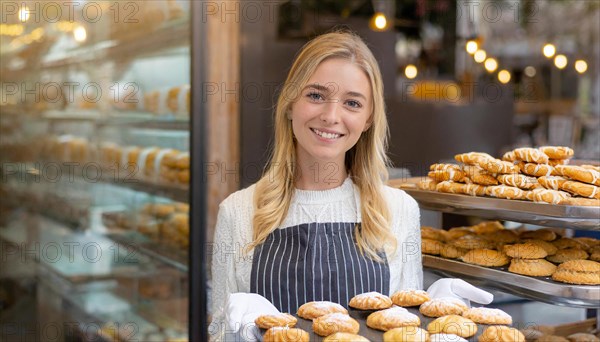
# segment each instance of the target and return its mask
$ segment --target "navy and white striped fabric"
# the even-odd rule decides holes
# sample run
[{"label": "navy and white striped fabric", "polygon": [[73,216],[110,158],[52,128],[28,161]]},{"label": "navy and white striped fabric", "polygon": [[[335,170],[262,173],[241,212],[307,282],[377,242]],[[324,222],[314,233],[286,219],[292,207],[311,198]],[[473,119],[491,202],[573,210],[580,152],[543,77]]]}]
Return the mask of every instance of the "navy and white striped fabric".
[{"label": "navy and white striped fabric", "polygon": [[260,294],[270,301],[282,312],[296,312],[299,306],[310,301],[330,301],[338,303],[346,307],[350,299],[360,293],[374,291],[389,294],[390,271],[384,253],[380,254],[384,262],[378,263],[359,253],[353,231],[357,223],[317,223],[303,224],[276,230],[269,235],[263,244],[257,247],[254,252],[251,276],[251,292]]}]

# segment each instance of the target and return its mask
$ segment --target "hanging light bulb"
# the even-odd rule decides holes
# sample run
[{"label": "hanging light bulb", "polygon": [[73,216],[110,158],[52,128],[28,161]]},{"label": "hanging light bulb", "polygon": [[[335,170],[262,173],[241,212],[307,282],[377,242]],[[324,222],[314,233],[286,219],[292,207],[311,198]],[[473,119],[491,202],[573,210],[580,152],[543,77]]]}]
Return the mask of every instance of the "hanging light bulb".
[{"label": "hanging light bulb", "polygon": [[543,53],[545,57],[550,58],[554,56],[556,52],[556,49],[554,45],[549,43],[548,43],[544,45],[543,49]]},{"label": "hanging light bulb", "polygon": [[575,63],[575,69],[581,74],[582,74],[587,70],[588,66],[586,61],[582,60],[577,60]]},{"label": "hanging light bulb", "polygon": [[554,59],[554,63],[557,68],[561,69],[565,68],[568,62],[567,57],[561,54],[559,55],[557,55]]},{"label": "hanging light bulb", "polygon": [[505,70],[501,70],[498,74],[498,79],[501,83],[505,84],[509,82],[511,78],[511,75],[509,71]]},{"label": "hanging light bulb", "polygon": [[497,61],[493,58],[489,57],[491,58],[486,59],[484,65],[487,71],[491,73],[492,72],[493,72],[497,69],[498,65]]},{"label": "hanging light bulb", "polygon": [[469,40],[466,44],[465,48],[468,53],[472,55],[478,50],[478,46],[477,42],[473,40]]},{"label": "hanging light bulb", "polygon": [[381,12],[376,12],[371,19],[370,24],[371,28],[376,31],[383,31],[387,29],[388,25],[388,21],[386,15]]},{"label": "hanging light bulb", "polygon": [[474,55],[474,59],[477,63],[481,63],[484,62],[487,56],[486,52],[484,50],[480,49],[481,50],[477,50]]},{"label": "hanging light bulb", "polygon": [[417,67],[411,64],[410,64],[406,66],[405,71],[405,76],[409,79],[413,79],[417,76],[418,72]]}]

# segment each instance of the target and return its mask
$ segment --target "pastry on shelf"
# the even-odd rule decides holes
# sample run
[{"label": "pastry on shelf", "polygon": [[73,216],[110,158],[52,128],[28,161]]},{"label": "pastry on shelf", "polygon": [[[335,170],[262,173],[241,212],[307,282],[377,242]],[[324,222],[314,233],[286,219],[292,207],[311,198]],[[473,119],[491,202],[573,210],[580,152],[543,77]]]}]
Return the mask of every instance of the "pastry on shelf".
[{"label": "pastry on shelf", "polygon": [[443,333],[454,334],[466,338],[473,336],[477,333],[477,324],[468,318],[454,314],[453,314],[440,317],[434,320],[427,325],[427,329],[430,334]]},{"label": "pastry on shelf", "polygon": [[556,266],[550,262],[544,259],[512,259],[509,267],[508,271],[513,273],[530,276],[549,276],[553,274],[556,269]]},{"label": "pastry on shelf", "polygon": [[421,326],[420,318],[416,315],[411,313],[405,308],[395,306],[390,308],[374,312],[367,317],[366,323],[368,327],[383,331],[388,331],[392,329],[407,326]]},{"label": "pastry on shelf", "polygon": [[419,306],[430,299],[430,298],[427,292],[422,290],[401,290],[394,293],[391,297],[393,304],[403,307]]},{"label": "pastry on shelf", "polygon": [[328,336],[334,333],[339,332],[346,332],[354,334],[358,333],[360,325],[355,319],[346,314],[337,312],[335,313],[331,313],[318,317],[313,320],[313,331],[317,334],[321,336]]},{"label": "pastry on shelf", "polygon": [[331,302],[327,301],[313,301],[304,304],[298,308],[297,315],[302,318],[310,320],[317,318],[326,314],[337,312],[341,313],[348,314],[348,311],[342,306],[336,303]]},{"label": "pastry on shelf", "polygon": [[353,308],[361,310],[376,310],[385,309],[391,307],[393,303],[391,299],[387,296],[377,292],[368,292],[366,293],[359,294],[350,299],[348,305]]},{"label": "pastry on shelf", "polygon": [[556,281],[574,284],[595,285],[600,285],[600,263],[589,260],[571,260],[563,263],[558,266],[556,271],[552,275],[552,279]]}]

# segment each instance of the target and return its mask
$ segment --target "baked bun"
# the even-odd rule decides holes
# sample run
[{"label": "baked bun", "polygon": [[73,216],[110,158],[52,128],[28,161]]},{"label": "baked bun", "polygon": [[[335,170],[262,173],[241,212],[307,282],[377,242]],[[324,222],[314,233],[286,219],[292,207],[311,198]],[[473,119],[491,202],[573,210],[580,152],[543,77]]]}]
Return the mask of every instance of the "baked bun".
[{"label": "baked bun", "polygon": [[427,292],[422,290],[401,290],[394,293],[391,297],[393,304],[404,307],[418,306],[431,299],[430,298]]},{"label": "baked bun", "polygon": [[439,255],[442,248],[445,244],[439,241],[425,238],[422,239],[421,240],[421,250],[423,254]]},{"label": "baked bun", "polygon": [[430,337],[429,342],[468,342],[467,340],[459,336],[454,334],[438,333],[436,334],[430,334],[429,337]]},{"label": "baked bun", "polygon": [[422,226],[421,229],[421,237],[423,238],[445,242],[446,240],[446,231],[442,229],[438,229],[431,227],[426,226]]},{"label": "baked bun", "polygon": [[572,260],[588,259],[589,255],[588,253],[581,249],[573,248],[568,248],[566,249],[562,249],[558,250],[555,254],[547,257],[546,259],[554,263],[563,263]]},{"label": "baked bun", "polygon": [[348,311],[344,307],[339,304],[327,301],[314,301],[303,304],[299,308],[297,314],[300,317],[305,319],[312,320],[326,314],[333,313],[339,313],[348,314]]},{"label": "baked bun", "polygon": [[513,273],[530,276],[549,276],[553,274],[556,270],[556,266],[548,261],[541,259],[512,259],[508,271]]},{"label": "baked bun", "polygon": [[290,327],[290,328],[295,326],[297,322],[297,318],[287,313],[279,313],[281,314],[263,315],[260,316],[255,319],[255,324],[260,328],[264,329],[268,329],[274,327]]},{"label": "baked bun", "polygon": [[481,307],[471,308],[464,312],[463,312],[462,316],[471,320],[476,323],[480,324],[495,325],[493,324],[504,325],[508,325],[512,324],[512,317],[508,314],[502,310],[498,309]]},{"label": "baked bun", "polygon": [[339,313],[331,313],[319,317],[313,320],[313,328],[314,332],[321,336],[328,336],[334,333],[339,332],[346,332],[354,334],[358,333],[360,326],[358,322],[347,314]]},{"label": "baked bun", "polygon": [[477,324],[471,320],[467,318],[457,315],[445,315],[447,316],[440,317],[434,320],[427,325],[427,329],[430,334],[442,333],[446,333],[453,334],[466,338],[470,337],[476,334],[477,330]]},{"label": "baked bun", "polygon": [[528,259],[536,259],[545,258],[548,254],[543,247],[536,244],[525,243],[521,244],[508,245],[504,246],[504,251],[508,256],[513,258]]},{"label": "baked bun", "polygon": [[323,339],[323,342],[368,342],[370,341],[366,338],[362,336],[356,334],[345,332],[337,332],[333,334],[328,336]]},{"label": "baked bun", "polygon": [[387,296],[377,292],[369,292],[360,294],[355,296],[349,301],[348,305],[353,308],[361,310],[377,310],[384,309],[388,308],[392,306],[392,300]]},{"label": "baked bun", "polygon": [[424,303],[420,306],[419,311],[424,315],[430,317],[439,317],[449,315],[461,315],[465,311],[469,309],[461,300],[454,298],[448,297],[450,298],[436,298],[431,300]]},{"label": "baked bun", "polygon": [[589,260],[572,260],[563,263],[559,266],[552,276],[552,279],[557,281],[574,284],[595,285],[600,285],[600,263]]},{"label": "baked bun", "polygon": [[545,241],[537,239],[531,239],[527,240],[522,240],[523,243],[535,244],[541,247],[546,251],[547,255],[553,255],[557,252],[558,248],[553,244],[550,242]]},{"label": "baked bun", "polygon": [[367,326],[374,329],[385,331],[395,328],[406,326],[420,326],[420,321],[419,317],[411,313],[407,310],[401,307],[393,307],[391,308],[375,312],[369,315],[366,322]]},{"label": "baked bun", "polygon": [[383,342],[396,342],[400,341],[405,342],[429,342],[429,334],[427,331],[415,326],[408,326],[396,328],[389,330],[383,334]]},{"label": "baked bun", "polygon": [[468,252],[462,257],[462,261],[472,264],[489,267],[497,267],[506,265],[510,262],[510,258],[505,254],[501,252],[495,250],[487,249],[475,249]]},{"label": "baked bun", "polygon": [[307,342],[310,340],[309,333],[301,329],[296,328],[280,327],[275,327],[268,329],[263,337],[263,342]]},{"label": "baked bun", "polygon": [[506,326],[491,326],[486,328],[483,332],[479,337],[479,342],[526,342],[525,336],[517,329]]},{"label": "baked bun", "polygon": [[554,231],[547,229],[537,229],[539,230],[526,231],[521,233],[519,236],[522,239],[537,239],[545,241],[552,241],[556,239],[557,237],[556,233]]}]

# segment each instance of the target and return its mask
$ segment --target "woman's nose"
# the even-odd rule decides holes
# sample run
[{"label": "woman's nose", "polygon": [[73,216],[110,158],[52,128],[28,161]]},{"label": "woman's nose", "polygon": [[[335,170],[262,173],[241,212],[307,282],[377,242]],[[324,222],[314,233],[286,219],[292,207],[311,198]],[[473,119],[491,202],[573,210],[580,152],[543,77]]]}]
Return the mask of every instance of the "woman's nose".
[{"label": "woman's nose", "polygon": [[335,124],[339,123],[340,119],[339,106],[338,107],[339,101],[337,100],[330,100],[324,107],[320,117],[321,121],[328,124]]}]

